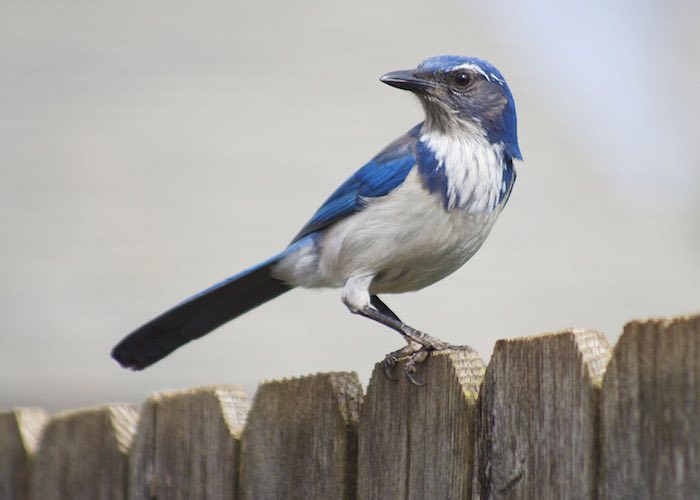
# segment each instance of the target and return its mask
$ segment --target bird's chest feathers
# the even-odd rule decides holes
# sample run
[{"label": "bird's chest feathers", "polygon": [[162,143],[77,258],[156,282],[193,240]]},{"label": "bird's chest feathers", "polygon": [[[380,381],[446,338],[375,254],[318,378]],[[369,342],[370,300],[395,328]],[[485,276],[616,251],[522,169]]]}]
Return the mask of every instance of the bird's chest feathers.
[{"label": "bird's chest feathers", "polygon": [[434,132],[423,132],[417,143],[417,156],[418,170],[424,185],[430,192],[440,195],[445,209],[449,211],[457,210],[469,213],[482,213],[496,210],[506,201],[515,178],[511,159],[505,155],[503,145],[492,144],[484,137],[477,133],[450,134]]}]

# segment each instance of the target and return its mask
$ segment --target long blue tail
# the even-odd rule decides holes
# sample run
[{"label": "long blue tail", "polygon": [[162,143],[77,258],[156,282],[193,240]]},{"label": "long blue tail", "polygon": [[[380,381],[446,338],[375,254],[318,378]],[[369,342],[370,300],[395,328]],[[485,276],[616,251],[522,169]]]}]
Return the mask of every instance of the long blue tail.
[{"label": "long blue tail", "polygon": [[271,259],[217,284],[181,303],[137,329],[126,337],[113,349],[111,354],[123,367],[138,370],[148,367],[168,355],[181,346],[210,332],[225,323],[270,300],[288,291],[292,288],[270,274],[271,267],[286,255],[286,251]]}]

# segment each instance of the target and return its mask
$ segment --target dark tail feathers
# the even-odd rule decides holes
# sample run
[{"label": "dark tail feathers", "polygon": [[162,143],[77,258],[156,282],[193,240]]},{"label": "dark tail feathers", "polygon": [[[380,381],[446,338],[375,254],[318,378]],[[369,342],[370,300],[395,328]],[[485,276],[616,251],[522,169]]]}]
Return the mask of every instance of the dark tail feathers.
[{"label": "dark tail feathers", "polygon": [[275,278],[270,273],[270,268],[279,260],[274,258],[262,264],[215,285],[180,304],[142,326],[123,339],[112,351],[112,357],[124,367],[136,370],[140,370],[153,364],[183,345],[208,333],[225,323],[266,302],[290,290],[290,286]]}]

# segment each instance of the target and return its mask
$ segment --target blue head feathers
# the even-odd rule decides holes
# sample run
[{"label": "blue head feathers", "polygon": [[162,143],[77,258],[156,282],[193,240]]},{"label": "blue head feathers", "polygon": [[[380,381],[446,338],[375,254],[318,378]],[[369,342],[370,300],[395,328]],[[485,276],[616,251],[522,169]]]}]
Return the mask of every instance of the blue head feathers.
[{"label": "blue head feathers", "polygon": [[444,55],[430,58],[419,64],[417,68],[410,70],[393,72],[383,76],[381,81],[397,87],[413,91],[420,99],[426,110],[427,121],[431,126],[447,129],[461,122],[480,127],[491,143],[502,143],[507,153],[513,158],[521,159],[517,138],[517,126],[514,100],[503,75],[490,63],[479,58]]}]

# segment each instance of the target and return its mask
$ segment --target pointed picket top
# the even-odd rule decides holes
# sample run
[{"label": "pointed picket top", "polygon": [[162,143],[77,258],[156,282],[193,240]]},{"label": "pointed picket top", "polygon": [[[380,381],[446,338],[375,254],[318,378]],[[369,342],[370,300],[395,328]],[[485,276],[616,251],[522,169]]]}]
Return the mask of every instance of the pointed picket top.
[{"label": "pointed picket top", "polygon": [[130,489],[129,499],[167,498],[174,499],[237,499],[237,489],[241,434],[246,421],[249,405],[245,393],[241,388],[231,385],[219,385],[172,391],[163,391],[151,395],[141,408],[142,415],[137,435],[132,446],[129,471]]},{"label": "pointed picket top", "polygon": [[700,469],[697,464],[700,452],[700,315],[628,322],[614,350],[612,359],[604,379],[601,397],[601,465],[600,498],[694,498],[700,490]]},{"label": "pointed picket top", "polygon": [[41,435],[48,419],[48,414],[41,408],[18,408],[7,412],[0,412],[0,498],[10,500],[23,500],[28,498],[30,463],[38,447]]},{"label": "pointed picket top", "polygon": [[396,380],[390,380],[384,372],[383,361],[376,365],[369,384],[360,422],[358,488],[358,497],[369,499],[400,498],[467,498],[471,491],[473,447],[473,426],[479,389],[486,367],[476,352],[468,347],[433,353],[418,369],[415,377],[425,385],[417,386],[410,383],[403,377],[403,362],[392,370]]},{"label": "pointed picket top", "polygon": [[525,498],[590,498],[595,494],[597,476],[598,418],[598,397],[604,371],[610,356],[610,348],[604,335],[595,331],[573,329],[558,333],[498,341],[487,369],[480,397],[475,461],[474,496],[482,499],[506,497]]},{"label": "pointed picket top", "polygon": [[46,425],[32,467],[30,488],[32,497],[47,500],[68,498],[126,499],[127,469],[127,455],[138,419],[138,412],[134,406],[122,404],[114,404],[92,408],[61,413],[52,417]]},{"label": "pointed picket top", "polygon": [[256,393],[242,438],[241,475],[241,499],[269,498],[333,498],[354,499],[356,495],[357,443],[357,427],[363,390],[355,373],[337,372],[266,382],[261,385]]}]

